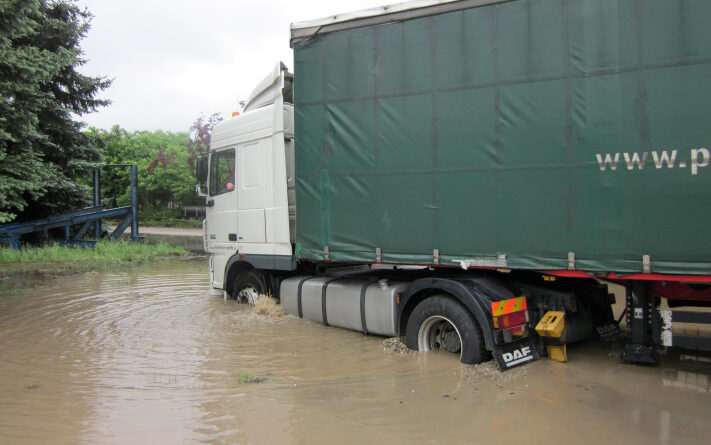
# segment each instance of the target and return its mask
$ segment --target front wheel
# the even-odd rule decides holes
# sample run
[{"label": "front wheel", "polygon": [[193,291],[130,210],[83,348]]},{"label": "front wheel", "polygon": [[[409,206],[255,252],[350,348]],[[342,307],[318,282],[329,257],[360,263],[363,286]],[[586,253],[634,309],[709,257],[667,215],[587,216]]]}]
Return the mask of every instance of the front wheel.
[{"label": "front wheel", "polygon": [[425,299],[416,306],[409,318],[406,329],[406,345],[411,349],[422,351],[427,351],[439,349],[458,354],[462,363],[471,364],[483,362],[488,359],[488,353],[485,348],[481,329],[472,314],[460,303],[451,297],[444,295],[438,295]]},{"label": "front wheel", "polygon": [[232,297],[241,303],[252,305],[256,303],[258,297],[266,293],[266,287],[263,276],[259,272],[252,270],[241,272],[235,279],[232,291]]}]

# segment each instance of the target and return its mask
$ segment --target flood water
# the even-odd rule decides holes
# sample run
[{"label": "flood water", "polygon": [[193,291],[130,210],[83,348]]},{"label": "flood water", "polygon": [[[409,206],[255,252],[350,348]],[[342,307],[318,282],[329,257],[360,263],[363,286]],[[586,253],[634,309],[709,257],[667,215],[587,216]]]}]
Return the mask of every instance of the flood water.
[{"label": "flood water", "polygon": [[269,319],[244,306],[209,295],[206,260],[165,262],[118,271],[86,273],[42,279],[15,278],[28,282],[0,288],[0,443],[152,443],[328,444],[335,443],[430,443],[434,444],[487,443],[707,443],[711,434],[711,365],[702,356],[671,354],[659,367],[624,366],[616,356],[620,347],[595,343],[569,348],[570,363],[562,364],[545,360],[502,374],[488,366],[466,367],[447,354],[396,354],[384,352],[381,339],[288,317]]}]

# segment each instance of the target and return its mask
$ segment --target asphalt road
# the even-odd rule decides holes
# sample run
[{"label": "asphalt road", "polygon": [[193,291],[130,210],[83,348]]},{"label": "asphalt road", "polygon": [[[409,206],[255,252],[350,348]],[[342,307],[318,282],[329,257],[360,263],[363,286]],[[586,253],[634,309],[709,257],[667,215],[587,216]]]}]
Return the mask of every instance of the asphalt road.
[{"label": "asphalt road", "polygon": [[[139,233],[142,235],[153,235],[176,236],[189,236],[202,237],[202,229],[196,228],[187,228],[165,227],[153,227],[139,226]],[[130,226],[125,233],[131,233]]]}]

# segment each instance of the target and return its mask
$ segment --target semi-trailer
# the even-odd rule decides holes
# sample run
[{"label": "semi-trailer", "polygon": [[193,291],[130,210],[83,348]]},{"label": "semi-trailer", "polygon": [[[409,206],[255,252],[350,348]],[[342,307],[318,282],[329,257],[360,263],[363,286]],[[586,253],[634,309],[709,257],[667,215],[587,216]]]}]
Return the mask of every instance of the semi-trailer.
[{"label": "semi-trailer", "polygon": [[674,334],[674,322],[709,323],[709,313],[693,310],[659,310],[663,298],[669,307],[711,305],[711,174],[708,170],[711,141],[711,2],[700,0],[464,0],[456,1],[414,1],[291,25],[294,75],[281,63],[255,88],[241,114],[214,127],[209,152],[198,160],[199,193],[206,196],[207,214],[203,229],[212,289],[248,303],[267,292],[280,301],[287,313],[321,323],[377,335],[404,336],[408,347],[418,350],[442,349],[459,355],[461,362],[476,363],[494,356],[503,370],[533,361],[543,354],[565,361],[567,344],[592,337],[606,337],[618,331],[607,286],[611,282],[626,288],[625,315],[631,334],[622,356],[626,361],[651,363],[665,345],[711,350],[707,339]]}]

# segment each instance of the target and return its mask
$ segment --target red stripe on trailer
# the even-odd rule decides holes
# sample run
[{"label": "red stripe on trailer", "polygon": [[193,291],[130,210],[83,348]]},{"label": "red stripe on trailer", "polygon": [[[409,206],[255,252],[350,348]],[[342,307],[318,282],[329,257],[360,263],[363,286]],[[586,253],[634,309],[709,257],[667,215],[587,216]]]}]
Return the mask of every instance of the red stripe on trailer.
[{"label": "red stripe on trailer", "polygon": [[615,281],[633,280],[642,281],[660,281],[675,282],[698,283],[711,283],[711,275],[682,275],[662,274],[646,273],[624,274],[620,275],[614,272],[598,274],[594,274],[582,271],[558,270],[543,270],[542,273],[563,278],[594,278]]},{"label": "red stripe on trailer", "polygon": [[656,282],[651,285],[651,293],[671,300],[703,301],[707,301],[711,300],[711,287],[697,289],[691,286],[677,282]]}]

